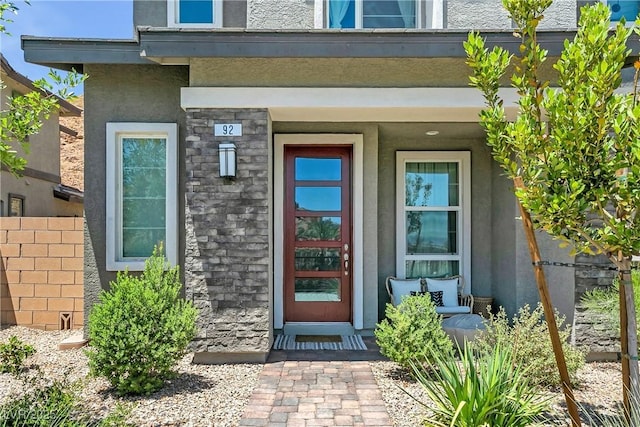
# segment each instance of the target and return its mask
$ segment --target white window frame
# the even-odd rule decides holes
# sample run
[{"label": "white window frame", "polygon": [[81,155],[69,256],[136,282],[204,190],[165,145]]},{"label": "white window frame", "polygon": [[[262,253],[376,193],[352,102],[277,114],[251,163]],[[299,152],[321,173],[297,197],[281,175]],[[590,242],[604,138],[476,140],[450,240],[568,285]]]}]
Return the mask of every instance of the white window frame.
[{"label": "white window frame", "polygon": [[[465,292],[470,293],[471,281],[471,156],[469,151],[397,151],[396,156],[396,277],[405,278],[405,262],[412,259],[419,260],[432,260],[459,261],[459,273],[465,277]],[[459,195],[460,202],[458,208],[452,207],[438,207],[423,209],[429,211],[439,210],[444,211],[458,210],[458,255],[440,255],[436,254],[428,255],[406,255],[406,202],[405,193],[406,189],[405,182],[405,164],[417,162],[443,162],[458,163],[460,180]],[[417,210],[413,208],[409,210]]]},{"label": "white window frame", "polygon": [[[416,0],[416,28],[423,28],[423,23],[425,28],[430,29],[442,29],[444,18],[444,0]],[[329,28],[329,9],[328,0],[315,0],[314,9],[314,25],[316,29]],[[362,18],[363,4],[362,0],[355,0],[355,12],[356,16],[355,29],[362,29]],[[422,22],[424,18],[431,22]],[[423,16],[426,11],[426,18]],[[322,18],[324,15],[324,22]]]},{"label": "white window frame", "polygon": [[111,122],[106,124],[106,262],[108,271],[121,271],[127,269],[131,271],[143,271],[146,258],[122,257],[122,190],[121,186],[122,178],[122,138],[166,138],[166,207],[165,218],[166,240],[163,245],[166,258],[172,265],[176,265],[178,261],[178,246],[177,235],[178,205],[177,200],[178,182],[178,159],[177,140],[178,128],[176,123],[151,123]]},{"label": "white window frame", "polygon": [[222,0],[211,0],[213,3],[213,23],[181,23],[179,15],[179,4],[180,0],[167,0],[167,26],[171,28],[222,28],[223,13]]}]

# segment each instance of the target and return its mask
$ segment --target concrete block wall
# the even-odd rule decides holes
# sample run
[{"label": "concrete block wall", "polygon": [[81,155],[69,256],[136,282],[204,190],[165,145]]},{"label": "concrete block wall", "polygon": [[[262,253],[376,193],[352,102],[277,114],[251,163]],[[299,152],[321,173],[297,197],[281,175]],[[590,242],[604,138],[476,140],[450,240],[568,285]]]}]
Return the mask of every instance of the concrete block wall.
[{"label": "concrete block wall", "polygon": [[[257,109],[244,110],[188,109],[187,114],[185,227],[186,231],[185,272],[185,296],[198,307],[197,334],[192,344],[196,354],[195,360],[202,363],[235,360],[260,361],[266,357],[272,341],[271,307],[272,303],[271,262],[271,216],[270,209],[271,193],[269,175],[271,160],[269,116],[267,110]],[[234,179],[219,177],[218,145],[222,142],[234,142],[237,147],[237,173]],[[242,124],[242,136],[230,137],[214,137],[213,126],[217,123]]]},{"label": "concrete block wall", "polygon": [[[23,217],[1,217],[0,222],[0,321],[2,325],[17,325],[49,330],[57,330],[65,326],[80,328],[83,323],[83,218]],[[68,323],[62,321],[62,316],[69,319]]]}]

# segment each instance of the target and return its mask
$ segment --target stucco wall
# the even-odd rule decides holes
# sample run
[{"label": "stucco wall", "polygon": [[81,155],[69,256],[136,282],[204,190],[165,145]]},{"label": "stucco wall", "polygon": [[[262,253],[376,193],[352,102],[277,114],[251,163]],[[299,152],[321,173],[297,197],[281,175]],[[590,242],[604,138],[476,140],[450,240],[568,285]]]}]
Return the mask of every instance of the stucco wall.
[{"label": "stucco wall", "polygon": [[[106,287],[110,281],[115,279],[116,273],[106,271],[106,256],[105,252],[106,172],[105,156],[106,150],[106,123],[110,121],[117,122],[165,122],[178,123],[179,132],[178,141],[185,141],[185,113],[180,107],[180,87],[187,86],[187,68],[178,66],[129,66],[93,65],[85,65],[85,71],[92,77],[85,82],[85,208],[87,220],[85,226],[85,316],[96,300],[102,285]],[[184,191],[184,144],[179,143],[179,179],[178,188],[181,195]],[[178,197],[178,212],[184,212],[184,199]],[[184,238],[179,240],[179,254],[184,253]],[[181,214],[178,219],[179,228],[183,230],[184,218]],[[114,102],[104,102],[111,98]],[[182,257],[178,263],[183,263]]]},{"label": "stucco wall", "polygon": [[[513,28],[512,20],[502,5],[502,0],[447,0],[447,23],[446,28],[455,29],[504,29]],[[552,4],[547,10],[539,26],[540,29],[576,28],[577,11],[576,0],[554,0]]]},{"label": "stucco wall", "polygon": [[318,87],[402,87],[425,86],[435,87],[450,86],[468,86],[469,71],[463,59],[449,59],[445,58],[425,59],[410,58],[396,59],[370,58],[283,58],[274,59],[253,58],[192,58],[190,66],[190,86],[281,86]]},{"label": "stucco wall", "polygon": [[379,146],[378,141],[378,128],[377,124],[357,123],[287,123],[277,122],[273,124],[273,133],[356,133],[363,134],[364,144],[364,167],[363,210],[363,267],[364,271],[363,278],[364,284],[363,325],[365,330],[372,330],[379,319],[378,305],[381,298],[386,298],[386,292],[381,291],[378,285],[379,228],[383,225],[383,219],[378,216],[378,168],[377,164]]},{"label": "stucco wall", "polygon": [[314,27],[314,0],[247,0],[247,28],[252,29],[310,29]]},{"label": "stucco wall", "polygon": [[576,0],[554,0],[544,15],[544,19],[540,22],[539,29],[556,29],[577,28],[577,4]]},{"label": "stucco wall", "polygon": [[446,0],[446,23],[445,28],[456,29],[503,29],[512,28],[511,20],[502,6],[502,0]]},{"label": "stucco wall", "polygon": [[[503,176],[503,171],[495,164],[493,170],[494,191],[493,196],[493,244],[494,258],[492,262],[494,274],[492,286],[492,293],[494,297],[494,305],[502,305],[510,316],[516,313],[519,308],[527,304],[533,309],[539,300],[539,295],[526,238],[520,217],[520,212],[513,193],[513,184]],[[574,273],[572,269],[556,267],[545,267],[545,273],[553,306],[566,318],[569,324],[573,323],[574,309]],[[573,262],[569,248],[559,248],[559,243],[544,232],[535,232],[542,260],[562,262]]]}]

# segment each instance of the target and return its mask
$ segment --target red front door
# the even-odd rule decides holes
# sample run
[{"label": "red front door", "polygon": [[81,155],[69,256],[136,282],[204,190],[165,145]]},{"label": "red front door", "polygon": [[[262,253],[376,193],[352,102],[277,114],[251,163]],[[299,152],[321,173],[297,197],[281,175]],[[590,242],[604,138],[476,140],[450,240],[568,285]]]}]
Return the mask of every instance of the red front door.
[{"label": "red front door", "polygon": [[352,293],[351,254],[351,146],[285,146],[284,264],[285,322],[351,322],[351,297]]}]

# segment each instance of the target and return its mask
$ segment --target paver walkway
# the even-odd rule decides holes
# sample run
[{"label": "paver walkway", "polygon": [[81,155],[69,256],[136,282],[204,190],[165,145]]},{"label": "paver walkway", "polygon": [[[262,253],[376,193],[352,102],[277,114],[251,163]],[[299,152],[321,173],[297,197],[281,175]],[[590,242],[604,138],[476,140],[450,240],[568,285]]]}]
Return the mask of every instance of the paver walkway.
[{"label": "paver walkway", "polygon": [[258,386],[254,390],[239,426],[297,427],[316,426],[393,426],[368,361],[380,357],[373,352],[340,351],[300,352],[273,352],[260,377]]}]

